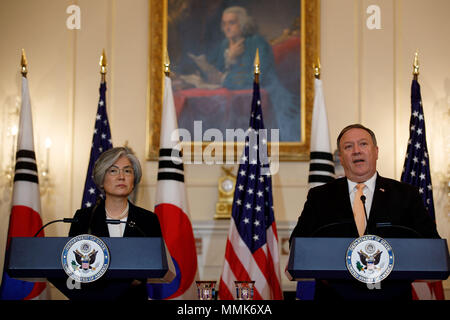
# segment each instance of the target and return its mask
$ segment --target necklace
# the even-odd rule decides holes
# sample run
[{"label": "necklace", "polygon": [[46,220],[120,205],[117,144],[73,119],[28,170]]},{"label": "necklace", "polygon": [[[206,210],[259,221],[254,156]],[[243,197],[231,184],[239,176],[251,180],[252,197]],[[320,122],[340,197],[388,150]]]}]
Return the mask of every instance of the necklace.
[{"label": "necklace", "polygon": [[[124,218],[128,215],[129,205],[128,201],[127,204],[127,205],[122,213],[116,218],[115,219],[120,220]],[[106,205],[105,208],[106,214],[109,218],[114,219],[109,212],[106,208]]]}]

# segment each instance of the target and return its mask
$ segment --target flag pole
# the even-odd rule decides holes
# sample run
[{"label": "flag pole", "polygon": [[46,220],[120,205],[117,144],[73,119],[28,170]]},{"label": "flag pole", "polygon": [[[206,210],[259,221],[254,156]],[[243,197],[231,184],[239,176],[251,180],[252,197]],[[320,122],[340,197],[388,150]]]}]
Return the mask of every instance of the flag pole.
[{"label": "flag pole", "polygon": [[105,81],[107,70],[107,62],[106,58],[105,49],[103,49],[102,54],[100,58],[99,64],[100,66],[101,82],[104,83]]},{"label": "flag pole", "polygon": [[167,48],[166,47],[165,54],[164,68],[164,72],[167,77],[171,76],[170,75],[170,61],[169,56],[167,50]]},{"label": "flag pole", "polygon": [[113,147],[111,136],[110,124],[107,115],[106,100],[107,82],[106,84],[107,62],[105,50],[103,48],[99,62],[101,78],[99,93],[99,99],[97,109],[96,120],[94,126],[94,133],[93,135],[87,171],[82,198],[81,207],[84,208],[94,207],[101,198],[101,192],[96,186],[92,178],[93,167],[100,154]]},{"label": "flag pole", "polygon": [[419,69],[418,52],[419,51],[416,51],[414,56],[413,65],[413,74],[414,80],[418,81]]},{"label": "flag pole", "polygon": [[259,49],[257,48],[254,61],[254,79],[255,83],[259,83],[260,67]]},{"label": "flag pole", "polygon": [[321,66],[320,63],[320,58],[318,58],[318,62],[317,64],[313,64],[314,74],[314,75],[316,79],[320,79]]},{"label": "flag pole", "polygon": [[27,60],[25,52],[25,51],[22,47],[21,64],[21,72],[23,77],[26,77],[27,75],[28,70],[27,67]]}]

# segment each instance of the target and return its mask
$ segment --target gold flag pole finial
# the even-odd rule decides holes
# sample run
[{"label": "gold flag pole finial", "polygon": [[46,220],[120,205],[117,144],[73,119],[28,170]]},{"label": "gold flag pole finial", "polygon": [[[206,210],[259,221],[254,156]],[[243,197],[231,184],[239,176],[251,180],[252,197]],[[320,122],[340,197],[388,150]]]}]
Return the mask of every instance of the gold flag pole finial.
[{"label": "gold flag pole finial", "polygon": [[102,78],[102,82],[105,82],[105,78],[107,70],[106,65],[107,67],[107,61],[105,51],[105,49],[103,49],[102,54],[100,58],[99,64],[100,66],[100,73]]},{"label": "gold flag pole finial", "polygon": [[317,64],[313,64],[314,74],[314,75],[316,79],[320,79],[320,74],[321,70],[319,69],[321,69],[320,58],[318,58],[318,62]]},{"label": "gold flag pole finial", "polygon": [[23,77],[26,77],[27,75],[28,70],[27,67],[27,61],[24,48],[23,50],[22,48],[21,63],[21,72]]},{"label": "gold flag pole finial", "polygon": [[170,75],[170,61],[167,49],[165,50],[164,65],[164,72],[167,77],[171,76]]},{"label": "gold flag pole finial", "polygon": [[254,62],[254,72],[255,82],[257,83],[259,82],[260,68],[260,62],[259,53],[259,49],[257,48],[255,57]]},{"label": "gold flag pole finial", "polygon": [[418,55],[418,51],[416,51],[414,56],[413,67],[413,72],[414,80],[416,80],[418,79],[419,71],[419,66]]}]

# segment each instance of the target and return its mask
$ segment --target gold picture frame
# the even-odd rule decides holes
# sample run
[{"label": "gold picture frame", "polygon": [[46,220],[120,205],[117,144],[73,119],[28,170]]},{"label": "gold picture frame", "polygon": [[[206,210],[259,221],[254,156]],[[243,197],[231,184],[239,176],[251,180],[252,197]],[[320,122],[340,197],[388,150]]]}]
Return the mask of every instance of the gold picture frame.
[{"label": "gold picture frame", "polygon": [[[279,142],[276,149],[269,144],[268,151],[276,150],[280,161],[309,161],[311,123],[314,95],[314,73],[313,66],[319,57],[320,47],[320,0],[299,0],[301,9],[300,34],[301,43],[300,48],[301,55],[300,60],[301,86],[300,90],[301,112],[301,140],[293,142]],[[158,160],[161,123],[161,111],[163,96],[164,71],[165,53],[167,45],[168,0],[149,0],[149,39],[147,107],[147,135],[146,158],[150,161]],[[184,144],[183,148],[191,151],[191,160],[194,156],[201,161],[201,155],[198,155],[199,150],[204,150],[212,142],[189,142]],[[236,142],[225,142],[223,146],[224,159],[227,150],[232,150],[236,159],[242,145]]]}]

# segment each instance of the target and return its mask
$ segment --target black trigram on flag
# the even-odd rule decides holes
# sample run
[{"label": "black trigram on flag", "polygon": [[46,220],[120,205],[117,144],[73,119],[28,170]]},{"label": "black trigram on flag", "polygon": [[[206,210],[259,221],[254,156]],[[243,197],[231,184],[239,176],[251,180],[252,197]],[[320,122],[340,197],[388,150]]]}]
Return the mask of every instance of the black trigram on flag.
[{"label": "black trigram on flag", "polygon": [[38,175],[36,161],[35,152],[31,150],[19,150],[16,154],[16,161],[14,178],[14,182],[19,181],[26,181],[38,184]]},{"label": "black trigram on flag", "polygon": [[159,164],[157,181],[164,180],[174,180],[184,182],[184,170],[181,151],[175,149],[165,148],[161,148],[159,152]]},{"label": "black trigram on flag", "polygon": [[335,177],[334,163],[331,151],[328,126],[327,115],[325,105],[321,80],[316,78],[315,81],[315,95],[312,119],[311,133],[310,158],[310,163],[308,183],[310,188],[332,181]]},{"label": "black trigram on flag", "polygon": [[311,151],[310,156],[310,161],[309,172],[308,183],[310,187],[314,187],[334,180],[335,175],[334,174],[334,166],[333,157],[331,153],[327,152],[319,152]]}]

